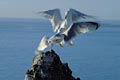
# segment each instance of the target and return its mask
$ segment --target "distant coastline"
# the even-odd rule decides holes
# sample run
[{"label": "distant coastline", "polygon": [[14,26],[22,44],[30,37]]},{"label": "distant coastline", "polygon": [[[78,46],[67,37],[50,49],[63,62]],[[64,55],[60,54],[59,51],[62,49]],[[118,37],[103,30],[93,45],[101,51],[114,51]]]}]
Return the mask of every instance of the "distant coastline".
[{"label": "distant coastline", "polygon": [[[5,17],[0,17],[0,23],[1,21],[12,22],[42,22],[40,21],[44,22],[42,21],[47,22],[49,23],[49,21],[43,18],[44,19],[38,18],[19,18]],[[111,26],[115,26],[120,27],[120,20],[100,20],[100,23],[105,26],[105,25],[109,26],[107,25]]]}]

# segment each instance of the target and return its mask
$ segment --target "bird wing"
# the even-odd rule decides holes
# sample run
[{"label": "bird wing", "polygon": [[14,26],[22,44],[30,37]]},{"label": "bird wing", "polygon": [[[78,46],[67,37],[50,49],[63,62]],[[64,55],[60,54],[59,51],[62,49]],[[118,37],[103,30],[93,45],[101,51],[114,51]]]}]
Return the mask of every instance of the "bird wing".
[{"label": "bird wing", "polygon": [[41,40],[39,45],[37,49],[37,51],[42,51],[49,46],[48,39],[45,35]]},{"label": "bird wing", "polygon": [[62,19],[61,14],[59,9],[51,9],[53,10],[49,10],[40,12],[37,13],[41,14],[41,16],[46,18],[49,19],[53,27],[53,31],[56,32],[57,32],[58,29],[62,21]]},{"label": "bird wing", "polygon": [[65,13],[65,18],[61,25],[61,28],[66,29],[68,29],[71,25],[72,24],[75,22],[78,22],[76,21],[80,19],[84,18],[82,19],[88,18],[92,18],[90,17],[94,18],[92,16],[82,13],[81,12],[71,8]]},{"label": "bird wing", "polygon": [[[74,21],[74,22],[78,20],[79,19],[84,18],[82,19],[89,18],[93,18],[93,16],[88,15],[74,9],[70,8],[68,12],[72,17],[72,21]],[[65,16],[65,17],[66,18],[68,15]]]},{"label": "bird wing", "polygon": [[76,22],[78,23],[74,23],[68,28],[69,29],[65,31],[64,36],[65,34],[64,40],[67,41],[71,40],[71,39],[80,34],[85,33],[92,31],[94,31],[98,29],[99,28],[99,24],[96,22]]}]

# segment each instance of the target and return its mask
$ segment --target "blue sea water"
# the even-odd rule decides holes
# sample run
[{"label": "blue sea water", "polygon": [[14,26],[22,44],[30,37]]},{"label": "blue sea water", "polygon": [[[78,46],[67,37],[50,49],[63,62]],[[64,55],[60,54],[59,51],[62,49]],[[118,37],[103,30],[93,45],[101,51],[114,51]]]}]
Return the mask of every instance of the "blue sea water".
[{"label": "blue sea water", "polygon": [[[74,40],[73,39],[74,45],[75,46],[70,47],[66,45],[65,44],[64,48],[60,48],[58,45],[54,46],[54,49],[58,54],[63,62],[67,62],[72,70],[75,77],[79,77],[83,80],[120,80],[120,25],[120,21],[103,21],[100,28],[97,31],[81,35]],[[44,35],[49,36],[53,34],[50,22],[46,20],[34,19],[0,19],[0,80],[23,80],[26,72],[26,70],[30,68],[32,64],[32,59],[35,55],[34,53],[41,39]]]}]

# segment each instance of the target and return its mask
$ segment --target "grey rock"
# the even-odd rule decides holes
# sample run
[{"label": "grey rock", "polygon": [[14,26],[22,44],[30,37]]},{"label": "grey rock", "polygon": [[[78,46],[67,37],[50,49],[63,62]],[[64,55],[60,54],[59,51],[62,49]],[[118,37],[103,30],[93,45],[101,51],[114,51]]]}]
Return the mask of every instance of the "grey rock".
[{"label": "grey rock", "polygon": [[75,78],[72,76],[72,72],[69,67],[67,63],[62,63],[59,56],[52,50],[50,51],[48,51],[44,53],[41,53],[41,52],[36,55],[33,59],[33,61],[32,68],[28,70],[27,71],[25,76],[25,80],[80,80],[80,78]]}]

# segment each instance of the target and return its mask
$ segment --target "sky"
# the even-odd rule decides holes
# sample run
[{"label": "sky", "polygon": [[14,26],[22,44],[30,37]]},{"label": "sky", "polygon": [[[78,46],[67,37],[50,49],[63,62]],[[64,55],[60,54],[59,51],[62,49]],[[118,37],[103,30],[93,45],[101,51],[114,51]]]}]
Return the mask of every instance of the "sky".
[{"label": "sky", "polygon": [[52,9],[57,8],[61,9],[62,16],[64,16],[65,11],[69,8],[73,8],[84,13],[98,17],[99,19],[112,20],[120,20],[120,0],[0,0],[0,17],[4,17],[21,18],[40,18],[40,15],[36,14],[36,12]]}]

